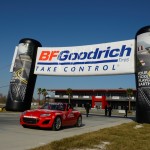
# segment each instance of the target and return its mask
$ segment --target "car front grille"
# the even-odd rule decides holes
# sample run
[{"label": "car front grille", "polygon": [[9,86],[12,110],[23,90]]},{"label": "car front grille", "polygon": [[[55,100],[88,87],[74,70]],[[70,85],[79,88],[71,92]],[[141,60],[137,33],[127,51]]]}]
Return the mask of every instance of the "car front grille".
[{"label": "car front grille", "polygon": [[23,117],[23,121],[24,123],[33,124],[37,124],[39,120],[38,118],[29,118]]}]

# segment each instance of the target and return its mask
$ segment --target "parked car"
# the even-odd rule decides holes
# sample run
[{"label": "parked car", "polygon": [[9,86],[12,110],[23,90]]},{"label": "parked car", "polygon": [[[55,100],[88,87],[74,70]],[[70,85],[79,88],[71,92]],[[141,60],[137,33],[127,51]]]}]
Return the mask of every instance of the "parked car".
[{"label": "parked car", "polygon": [[70,104],[64,103],[45,103],[41,108],[33,110],[28,110],[23,112],[20,117],[20,124],[24,127],[34,127],[47,128],[51,128],[54,130],[59,130],[62,128],[60,127],[71,126],[75,126],[79,127],[82,126],[82,116],[80,112],[72,108]]}]

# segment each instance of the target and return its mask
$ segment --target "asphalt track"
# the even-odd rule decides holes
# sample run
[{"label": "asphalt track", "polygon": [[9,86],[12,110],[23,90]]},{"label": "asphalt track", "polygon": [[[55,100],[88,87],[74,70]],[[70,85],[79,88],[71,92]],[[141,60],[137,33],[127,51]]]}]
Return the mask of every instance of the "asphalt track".
[{"label": "asphalt track", "polygon": [[106,117],[104,115],[94,114],[90,114],[87,118],[83,113],[83,123],[82,127],[78,128],[79,127],[70,127],[63,129],[59,131],[46,130],[36,129],[23,128],[19,123],[19,119],[20,113],[6,112],[0,112],[0,149],[3,150],[25,150],[43,145],[49,143],[49,142],[59,140],[64,138],[73,136],[98,130],[103,128],[115,126],[123,123],[127,123],[133,121],[134,117],[125,118],[123,117],[118,116]]}]

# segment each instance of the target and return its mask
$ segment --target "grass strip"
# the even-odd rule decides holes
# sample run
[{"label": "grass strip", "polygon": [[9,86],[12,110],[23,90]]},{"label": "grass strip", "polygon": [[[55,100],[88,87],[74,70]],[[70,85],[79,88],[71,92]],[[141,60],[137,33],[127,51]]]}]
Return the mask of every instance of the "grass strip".
[{"label": "grass strip", "polygon": [[63,140],[52,142],[46,145],[31,149],[32,150],[81,150],[90,149],[97,150],[95,149],[108,150],[138,150],[136,149],[143,150],[150,150],[150,124],[139,124],[135,122],[130,122],[132,123],[127,123],[120,125],[114,127],[101,129],[97,131],[71,137],[62,139]]}]

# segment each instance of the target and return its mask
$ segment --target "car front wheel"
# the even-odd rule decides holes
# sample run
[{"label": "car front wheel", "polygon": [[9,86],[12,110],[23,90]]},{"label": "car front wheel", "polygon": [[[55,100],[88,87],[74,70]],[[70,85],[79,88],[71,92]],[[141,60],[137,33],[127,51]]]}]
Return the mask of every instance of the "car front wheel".
[{"label": "car front wheel", "polygon": [[29,128],[25,125],[21,125],[25,128]]},{"label": "car front wheel", "polygon": [[57,131],[61,129],[62,123],[61,118],[60,117],[56,117],[53,124],[52,130]]},{"label": "car front wheel", "polygon": [[81,127],[82,125],[82,117],[80,115],[77,120],[76,125],[77,127]]}]

